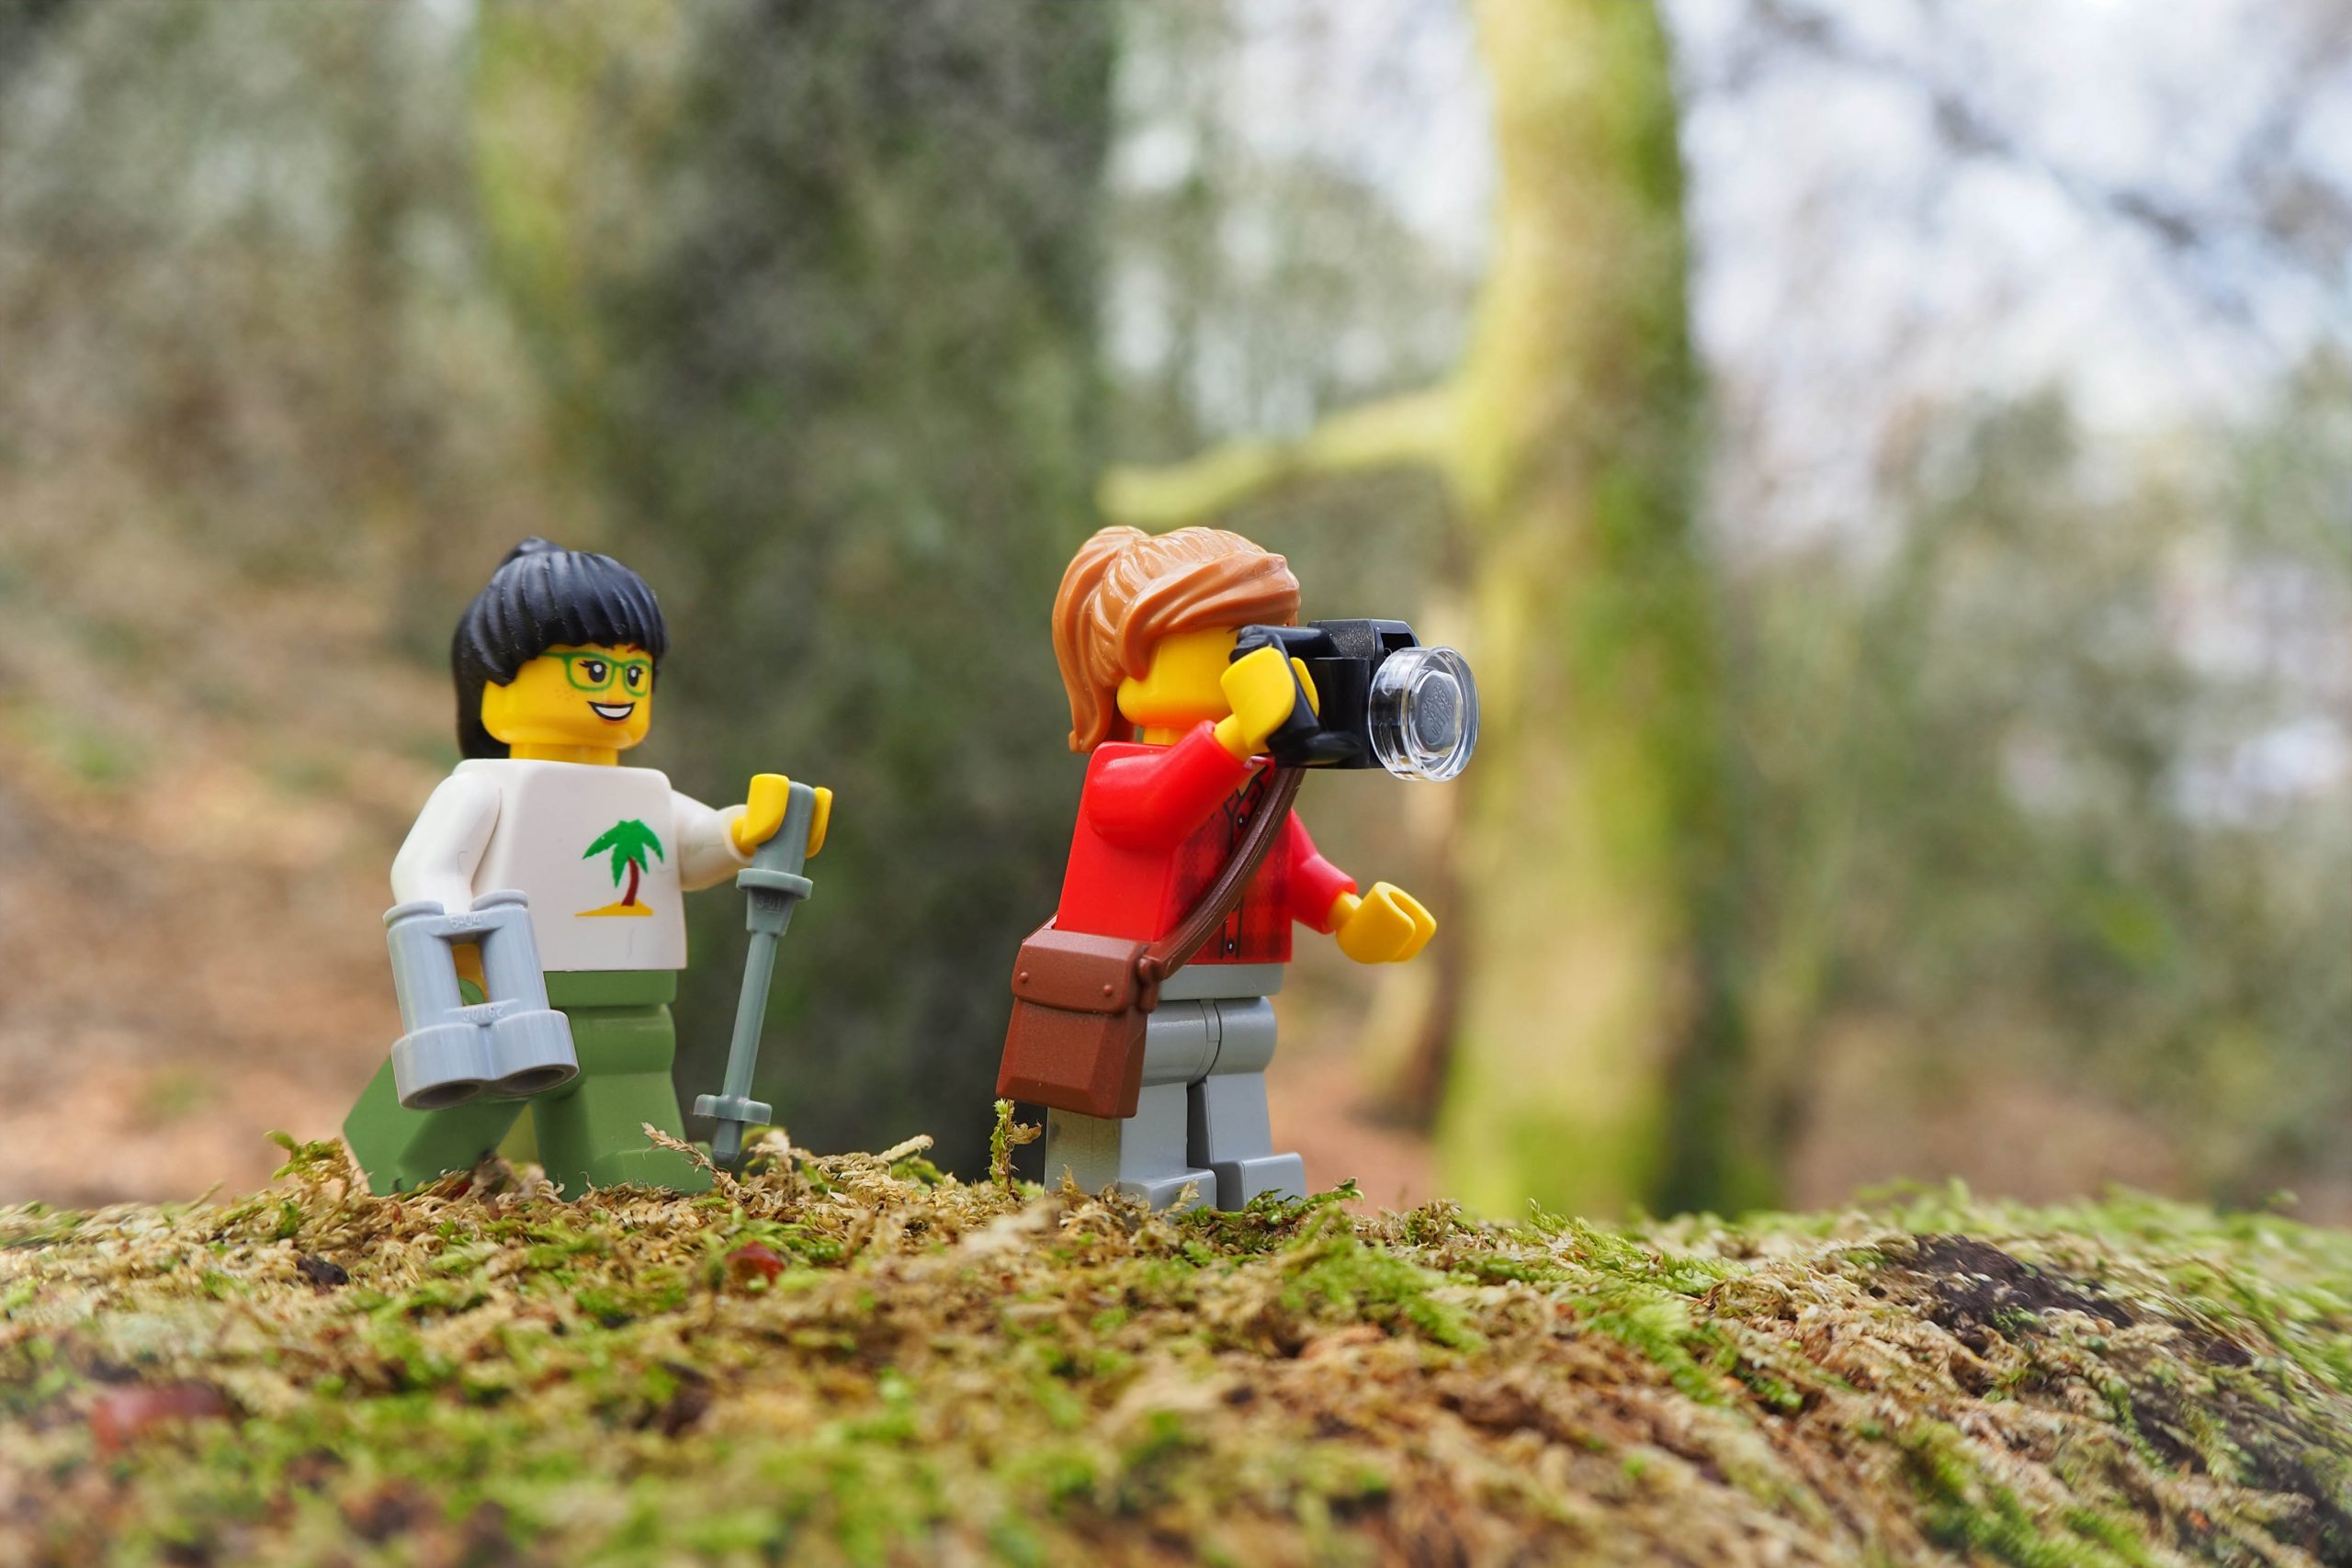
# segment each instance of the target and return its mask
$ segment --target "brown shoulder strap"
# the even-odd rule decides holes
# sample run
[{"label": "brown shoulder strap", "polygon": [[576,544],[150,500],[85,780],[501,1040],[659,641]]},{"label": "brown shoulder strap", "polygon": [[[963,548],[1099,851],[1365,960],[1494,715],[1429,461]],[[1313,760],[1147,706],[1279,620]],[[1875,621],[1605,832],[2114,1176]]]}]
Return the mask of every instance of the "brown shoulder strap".
[{"label": "brown shoulder strap", "polygon": [[1137,960],[1138,974],[1151,989],[1190,961],[1239,902],[1288,818],[1304,775],[1302,769],[1276,767],[1269,762],[1272,783],[1268,796],[1251,818],[1239,843],[1216,877],[1185,919],[1172,932],[1151,944]]}]

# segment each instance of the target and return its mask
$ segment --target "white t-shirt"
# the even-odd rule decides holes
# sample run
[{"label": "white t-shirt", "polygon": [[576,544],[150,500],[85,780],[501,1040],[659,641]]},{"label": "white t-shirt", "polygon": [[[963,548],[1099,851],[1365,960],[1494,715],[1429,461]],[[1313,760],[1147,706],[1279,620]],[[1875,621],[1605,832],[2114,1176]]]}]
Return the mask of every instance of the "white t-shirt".
[{"label": "white t-shirt", "polygon": [[742,807],[716,810],[672,788],[664,773],[641,767],[497,759],[463,761],[432,794],[391,866],[394,902],[429,899],[460,911],[483,893],[513,887],[526,894],[542,967],[548,972],[675,970],[687,964],[682,893],[718,884],[749,863],[734,848],[729,828]]}]

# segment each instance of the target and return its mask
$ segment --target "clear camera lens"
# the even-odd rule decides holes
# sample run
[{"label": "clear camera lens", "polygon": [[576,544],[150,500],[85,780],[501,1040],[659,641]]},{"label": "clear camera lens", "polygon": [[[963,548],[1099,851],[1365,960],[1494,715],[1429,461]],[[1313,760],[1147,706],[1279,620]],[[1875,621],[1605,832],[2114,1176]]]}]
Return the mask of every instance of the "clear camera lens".
[{"label": "clear camera lens", "polygon": [[1383,766],[1395,776],[1434,782],[1447,781],[1461,773],[1470,759],[1478,735],[1478,704],[1475,682],[1466,660],[1454,649],[1417,647],[1399,649],[1381,663],[1373,673],[1369,699],[1369,728],[1374,752]]}]

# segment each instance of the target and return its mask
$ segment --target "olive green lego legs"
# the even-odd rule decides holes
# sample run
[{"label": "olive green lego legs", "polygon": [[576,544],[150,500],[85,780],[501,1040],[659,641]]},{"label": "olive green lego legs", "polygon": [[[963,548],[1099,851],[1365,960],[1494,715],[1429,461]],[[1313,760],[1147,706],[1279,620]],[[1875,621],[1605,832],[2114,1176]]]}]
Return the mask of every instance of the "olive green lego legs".
[{"label": "olive green lego legs", "polygon": [[[346,1140],[379,1194],[408,1190],[472,1166],[514,1131],[504,1148],[510,1157],[533,1157],[525,1139],[535,1132],[536,1157],[569,1198],[589,1189],[636,1182],[689,1193],[708,1190],[711,1177],[684,1154],[649,1145],[644,1123],[683,1139],[683,1122],[670,1074],[675,1043],[668,1002],[675,988],[672,974],[557,974],[548,976],[550,999],[570,1020],[582,1075],[562,1088],[526,1100],[484,1099],[432,1112],[401,1108],[387,1062],[344,1124]],[[514,1126],[527,1108],[530,1128]]]},{"label": "olive green lego legs", "polygon": [[391,1063],[387,1059],[363,1093],[344,1123],[344,1138],[369,1179],[370,1190],[380,1195],[414,1189],[456,1170],[468,1170],[495,1147],[526,1107],[522,1100],[482,1099],[433,1111],[409,1111],[399,1104]]},{"label": "olive green lego legs", "polygon": [[569,1198],[578,1196],[589,1187],[638,1183],[684,1192],[702,1192],[711,1186],[711,1175],[680,1152],[650,1145],[642,1126],[649,1124],[683,1141],[684,1124],[671,1075],[674,1039],[669,1007],[660,1005],[568,1009],[582,1073],[571,1083],[530,1102],[540,1165]]}]

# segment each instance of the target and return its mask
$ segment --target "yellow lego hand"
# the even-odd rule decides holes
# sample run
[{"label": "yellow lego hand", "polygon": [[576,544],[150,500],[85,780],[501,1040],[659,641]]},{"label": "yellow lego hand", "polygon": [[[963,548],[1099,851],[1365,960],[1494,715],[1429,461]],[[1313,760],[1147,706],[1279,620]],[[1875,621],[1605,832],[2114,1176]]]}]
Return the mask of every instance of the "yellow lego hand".
[{"label": "yellow lego hand", "polygon": [[1401,963],[1417,956],[1434,933],[1437,922],[1422,904],[1393,884],[1379,881],[1363,897],[1343,893],[1333,902],[1328,921],[1343,953],[1360,964]]},{"label": "yellow lego hand", "polygon": [[[781,826],[788,805],[790,782],[787,776],[775,773],[755,774],[751,782],[744,809],[730,827],[731,839],[739,852],[748,856],[775,835]],[[829,823],[833,793],[829,787],[816,786],[807,853],[812,859],[823,846]]]},{"label": "yellow lego hand", "polygon": [[731,825],[730,833],[737,852],[748,856],[775,835],[781,826],[788,805],[789,778],[778,773],[754,774],[747,791],[745,808]]},{"label": "yellow lego hand", "polygon": [[1220,685],[1232,713],[1216,726],[1218,741],[1236,758],[1247,758],[1264,751],[1269,737],[1291,717],[1302,692],[1311,710],[1319,714],[1319,700],[1304,661],[1287,659],[1278,646],[1259,649],[1227,665],[1219,676]]}]

